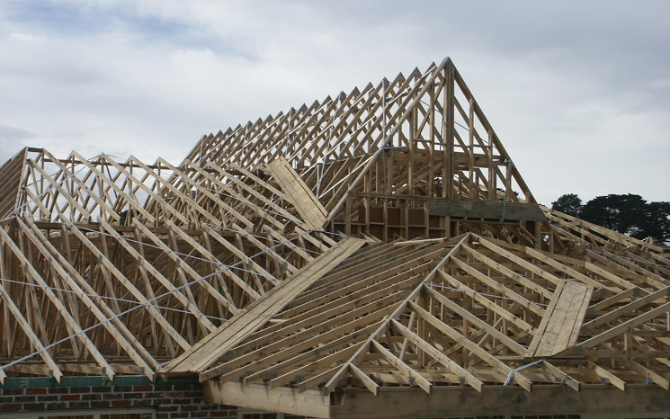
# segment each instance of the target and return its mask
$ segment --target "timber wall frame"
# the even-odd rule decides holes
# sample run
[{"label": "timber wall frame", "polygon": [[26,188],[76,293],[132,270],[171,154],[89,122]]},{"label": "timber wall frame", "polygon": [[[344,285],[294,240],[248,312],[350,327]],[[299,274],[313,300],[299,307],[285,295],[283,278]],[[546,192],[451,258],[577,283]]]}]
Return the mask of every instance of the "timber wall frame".
[{"label": "timber wall frame", "polygon": [[[0,383],[8,377],[51,376],[58,382],[69,376],[98,376],[199,377],[208,400],[244,407],[323,417],[372,417],[363,405],[377,406],[379,418],[408,413],[388,402],[389,397],[426,405],[425,416],[445,416],[450,398],[464,396],[473,402],[456,415],[475,416],[498,390],[522,401],[499,414],[553,406],[542,401],[559,390],[584,412],[670,410],[658,397],[670,388],[670,251],[657,244],[637,240],[539,206],[452,61],[361,88],[203,138],[178,166],[160,158],[149,164],[132,156],[123,162],[103,154],[87,159],[75,152],[62,159],[41,148],[25,148],[0,168]],[[587,401],[594,395],[610,397],[614,389],[624,395],[614,409]]]}]

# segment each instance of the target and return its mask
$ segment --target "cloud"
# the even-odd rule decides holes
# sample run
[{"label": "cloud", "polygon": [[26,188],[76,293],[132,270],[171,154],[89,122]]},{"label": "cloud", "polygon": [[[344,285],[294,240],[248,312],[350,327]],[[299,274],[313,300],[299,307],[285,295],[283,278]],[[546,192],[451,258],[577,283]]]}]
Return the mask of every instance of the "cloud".
[{"label": "cloud", "polygon": [[33,138],[37,138],[37,135],[26,130],[19,128],[4,125],[0,125],[0,141],[8,143],[14,141],[22,141]]},{"label": "cloud", "polygon": [[27,141],[38,138],[40,136],[25,129],[4,125],[0,125],[0,162],[4,162],[14,155],[21,147],[21,145],[26,145]]},{"label": "cloud", "polygon": [[40,134],[3,141],[0,156],[11,155],[27,142],[66,155],[72,148],[90,156],[104,151],[119,156],[135,155],[150,162],[159,155],[178,163],[200,136],[318,100],[415,69],[425,70],[431,62],[451,56],[538,200],[548,204],[562,193],[578,192],[584,200],[619,190],[637,193],[650,200],[670,200],[665,190],[648,181],[670,178],[670,170],[661,157],[668,155],[668,115],[670,111],[670,51],[664,44],[670,35],[665,19],[670,13],[670,3],[650,0],[642,7],[621,1],[603,3],[574,1],[537,3],[526,1],[486,2],[398,1],[282,2],[69,0],[54,2],[4,2],[0,8],[0,125]]}]

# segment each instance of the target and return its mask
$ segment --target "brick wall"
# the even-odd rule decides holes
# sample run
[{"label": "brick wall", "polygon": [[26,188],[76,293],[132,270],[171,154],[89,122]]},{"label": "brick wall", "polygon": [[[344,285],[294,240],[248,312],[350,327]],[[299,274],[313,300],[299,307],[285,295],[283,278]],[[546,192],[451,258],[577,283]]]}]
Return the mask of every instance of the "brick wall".
[{"label": "brick wall", "polygon": [[[97,411],[114,410],[121,414],[128,408],[155,409],[157,419],[189,418],[237,418],[237,411],[236,407],[207,403],[202,400],[202,385],[196,380],[174,380],[152,383],[144,377],[132,377],[120,376],[113,383],[103,377],[64,377],[62,383],[58,383],[52,378],[7,378],[5,384],[0,386],[0,418],[5,419],[15,412],[30,412],[79,411],[83,413],[88,409]],[[580,415],[550,415],[528,416],[513,416],[507,419],[580,419]],[[459,419],[505,419],[505,416],[491,416]]]},{"label": "brick wall", "polygon": [[202,400],[202,387],[199,382],[191,380],[180,380],[152,383],[137,377],[134,383],[126,377],[120,377],[114,384],[95,376],[93,381],[80,376],[78,380],[72,377],[65,377],[62,383],[57,383],[52,379],[16,379],[8,385],[0,385],[0,417],[11,412],[37,412],[85,410],[90,409],[96,410],[119,409],[138,408],[152,408],[156,410],[157,419],[188,418],[236,418],[236,407],[207,403]]}]

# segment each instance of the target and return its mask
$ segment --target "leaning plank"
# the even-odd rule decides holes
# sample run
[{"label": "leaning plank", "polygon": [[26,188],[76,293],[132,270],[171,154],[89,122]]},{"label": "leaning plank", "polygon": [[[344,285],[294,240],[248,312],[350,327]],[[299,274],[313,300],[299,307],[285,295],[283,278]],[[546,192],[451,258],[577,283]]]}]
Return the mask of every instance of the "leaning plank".
[{"label": "leaning plank", "polygon": [[269,163],[268,167],[284,192],[287,200],[292,203],[295,208],[310,230],[322,230],[326,220],[327,212],[316,197],[284,158],[279,158]]},{"label": "leaning plank", "polygon": [[549,357],[573,346],[576,342],[593,290],[590,286],[574,281],[563,280],[556,289],[544,316],[527,352],[527,357]]},{"label": "leaning plank", "polygon": [[175,374],[193,372],[201,373],[201,379],[208,379],[221,373],[215,368],[203,372],[225,353],[258,330],[297,295],[306,289],[362,246],[366,241],[352,238],[345,238],[335,246],[322,254],[300,270],[294,275],[253,303],[244,311],[235,316],[206,338],[201,341],[161,371],[165,374]]}]

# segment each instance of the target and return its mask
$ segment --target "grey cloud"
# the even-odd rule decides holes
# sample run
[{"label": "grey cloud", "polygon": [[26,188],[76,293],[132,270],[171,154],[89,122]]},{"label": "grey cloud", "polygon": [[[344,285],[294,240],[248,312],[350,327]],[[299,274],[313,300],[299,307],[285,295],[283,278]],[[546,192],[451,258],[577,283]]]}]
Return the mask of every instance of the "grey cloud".
[{"label": "grey cloud", "polygon": [[10,126],[0,124],[0,143],[8,143],[15,141],[22,141],[30,139],[37,138],[38,135],[27,130]]},{"label": "grey cloud", "polygon": [[[0,92],[0,113],[7,124],[44,134],[36,139],[55,152],[67,154],[73,148],[91,155],[104,151],[121,156],[134,155],[151,162],[158,154],[178,162],[201,135],[332,95],[413,70],[451,56],[537,197],[547,205],[561,193],[604,194],[621,187],[650,199],[667,192],[648,184],[646,178],[670,178],[668,166],[658,156],[667,155],[667,116],[670,111],[670,50],[664,45],[670,34],[665,18],[670,14],[670,4],[662,1],[646,1],[643,6],[620,1],[506,2],[405,1],[273,2],[90,1],[72,0],[54,3],[41,11],[30,10],[40,3],[6,2],[0,8]],[[23,139],[15,138],[1,148],[17,149]],[[44,11],[54,12],[53,23]]]},{"label": "grey cloud", "polygon": [[24,129],[6,125],[0,124],[0,165],[1,165],[20,150],[22,147],[28,145],[29,140],[35,140],[40,137],[34,133]]}]

